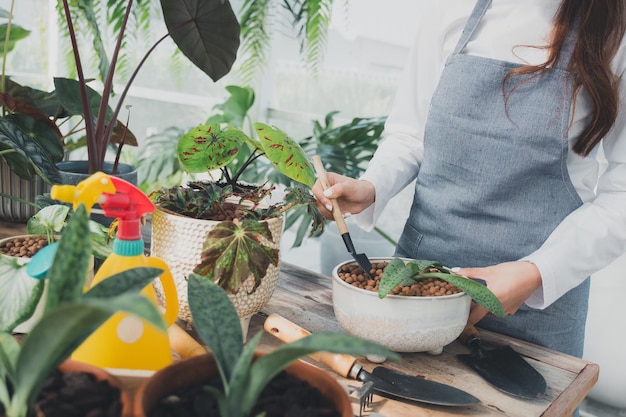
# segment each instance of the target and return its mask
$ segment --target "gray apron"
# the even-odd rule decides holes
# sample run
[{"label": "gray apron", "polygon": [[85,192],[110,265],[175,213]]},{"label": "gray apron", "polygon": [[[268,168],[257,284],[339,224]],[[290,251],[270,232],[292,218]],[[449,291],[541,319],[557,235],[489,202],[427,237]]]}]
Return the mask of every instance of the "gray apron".
[{"label": "gray apron", "polygon": [[[571,86],[567,67],[575,41],[575,34],[570,34],[557,65],[540,76],[515,76],[508,81],[504,91],[511,92],[505,104],[502,85],[505,75],[518,64],[469,55],[461,53],[490,4],[491,0],[478,0],[455,49],[446,64],[431,103],[424,136],[424,158],[417,178],[414,199],[409,217],[396,248],[396,256],[438,261],[452,267],[481,267],[519,259],[535,251],[566,216],[582,204],[570,180],[566,165],[568,149],[567,130],[570,118]],[[504,319],[486,318],[479,323],[480,327],[490,329],[577,356],[582,355],[589,286],[588,280],[542,311],[523,306],[517,313]]]}]

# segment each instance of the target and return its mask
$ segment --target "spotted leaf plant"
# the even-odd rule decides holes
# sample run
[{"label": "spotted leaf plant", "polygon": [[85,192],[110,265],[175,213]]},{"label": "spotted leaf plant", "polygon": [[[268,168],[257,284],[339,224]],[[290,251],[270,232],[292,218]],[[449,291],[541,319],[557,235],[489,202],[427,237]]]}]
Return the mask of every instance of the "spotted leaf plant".
[{"label": "spotted leaf plant", "polygon": [[[253,123],[256,139],[249,136],[238,128],[223,122],[209,119],[206,124],[195,127],[181,137],[177,147],[177,156],[182,167],[189,173],[219,173],[219,179],[211,182],[191,182],[186,185],[158,190],[150,196],[157,206],[182,215],[222,222],[208,233],[201,258],[194,272],[209,278],[232,293],[237,293],[243,281],[252,273],[255,280],[254,291],[271,265],[278,266],[278,249],[272,247],[272,234],[267,224],[258,221],[282,216],[285,211],[295,207],[305,207],[311,220],[311,234],[317,234],[323,229],[324,219],[315,204],[311,189],[315,181],[315,174],[312,165],[300,145],[281,130],[263,123]],[[267,204],[276,188],[265,182],[259,185],[252,185],[242,182],[241,178],[247,170],[253,171],[255,167],[253,162],[262,157],[269,161],[275,170],[300,184],[286,189],[284,197],[277,203]]]},{"label": "spotted leaf plant", "polygon": [[383,272],[379,286],[379,298],[383,298],[391,292],[397,285],[410,285],[421,279],[430,278],[435,278],[443,280],[455,286],[468,295],[477,303],[481,305],[498,317],[503,317],[505,316],[502,304],[494,294],[484,285],[475,280],[459,275],[453,273],[447,268],[437,262],[425,260],[419,260],[405,261],[399,258],[394,258],[388,263]]}]

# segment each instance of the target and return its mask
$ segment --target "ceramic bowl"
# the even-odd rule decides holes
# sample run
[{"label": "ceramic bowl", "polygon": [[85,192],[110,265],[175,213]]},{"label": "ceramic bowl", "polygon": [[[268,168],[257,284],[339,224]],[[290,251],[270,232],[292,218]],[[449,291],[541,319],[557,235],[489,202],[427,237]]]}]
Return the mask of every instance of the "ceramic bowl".
[{"label": "ceramic bowl", "polygon": [[[332,270],[332,292],[334,313],[341,327],[350,334],[374,341],[395,352],[428,352],[432,354],[440,354],[445,346],[453,341],[460,335],[466,324],[469,314],[471,298],[463,292],[445,296],[408,296],[388,295],[382,299],[378,298],[378,293],[349,285],[339,277],[338,272],[343,265],[355,263],[351,260],[339,264]],[[372,263],[388,261],[394,258],[369,258]]]}]

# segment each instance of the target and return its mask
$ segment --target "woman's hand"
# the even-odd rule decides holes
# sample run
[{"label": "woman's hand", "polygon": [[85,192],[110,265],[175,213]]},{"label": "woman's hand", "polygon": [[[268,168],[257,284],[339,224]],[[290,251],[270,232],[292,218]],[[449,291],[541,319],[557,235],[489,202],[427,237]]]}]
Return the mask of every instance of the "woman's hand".
[{"label": "woman's hand", "polygon": [[319,179],[316,182],[312,190],[317,201],[317,205],[324,217],[328,219],[333,219],[332,212],[332,204],[330,198],[337,199],[341,212],[345,215],[349,213],[356,214],[362,211],[375,202],[375,187],[368,181],[362,180],[358,180],[328,171],[327,176],[330,188],[325,192]]},{"label": "woman's hand", "polygon": [[[533,263],[526,261],[518,261],[516,262],[507,262],[488,267],[480,268],[462,268],[454,272],[472,278],[478,278],[482,279],[487,283],[487,287],[495,294],[502,304],[506,315],[513,315],[519,308],[542,284],[541,276],[539,270]],[[488,311],[484,308],[476,303],[472,303],[468,321],[468,325],[473,325],[487,315]]]}]

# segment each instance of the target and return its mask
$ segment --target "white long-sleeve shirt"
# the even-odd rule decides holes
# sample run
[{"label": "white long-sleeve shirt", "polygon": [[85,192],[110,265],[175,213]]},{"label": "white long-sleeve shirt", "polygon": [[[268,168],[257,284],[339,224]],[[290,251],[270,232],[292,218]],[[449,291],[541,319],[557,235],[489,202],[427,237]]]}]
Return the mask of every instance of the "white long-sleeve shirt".
[{"label": "white long-sleeve shirt", "polygon": [[[541,272],[543,284],[526,302],[530,307],[545,308],[589,276],[606,266],[626,252],[626,107],[626,79],[621,79],[621,107],[615,126],[603,140],[603,150],[607,170],[602,169],[598,161],[598,146],[587,158],[570,151],[590,114],[590,106],[584,95],[579,94],[574,104],[572,124],[568,133],[570,144],[567,166],[572,183],[583,201],[583,205],[566,217],[538,250],[524,257],[534,263]],[[389,199],[414,180],[419,170],[423,155],[423,136],[431,97],[437,85],[446,60],[453,50],[475,3],[470,0],[432,0],[417,19],[417,36],[385,127],[385,137],[362,178],[371,182],[376,187],[376,202],[357,216],[357,222],[364,229],[371,230]],[[519,63],[534,64],[546,62],[547,49],[528,46],[546,46],[550,34],[552,21],[561,0],[494,0],[463,53]],[[626,69],[626,43],[624,40],[612,63],[612,70],[618,76],[623,76]]]}]

